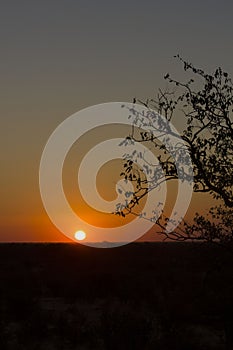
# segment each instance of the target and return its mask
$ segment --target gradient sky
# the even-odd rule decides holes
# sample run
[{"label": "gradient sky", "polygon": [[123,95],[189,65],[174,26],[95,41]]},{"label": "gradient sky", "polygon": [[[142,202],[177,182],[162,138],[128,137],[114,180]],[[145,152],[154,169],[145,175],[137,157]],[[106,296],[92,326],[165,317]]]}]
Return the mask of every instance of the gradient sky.
[{"label": "gradient sky", "polygon": [[[233,26],[232,21],[233,5],[232,1],[207,0],[203,1],[117,1],[63,0],[29,1],[3,0],[1,4],[0,19],[0,50],[1,102],[0,106],[1,126],[1,174],[1,200],[0,241],[67,241],[66,237],[53,226],[46,214],[40,198],[38,182],[38,171],[41,154],[47,140],[54,129],[69,116],[82,108],[103,102],[118,101],[132,101],[133,97],[142,98],[153,97],[158,88],[165,85],[163,77],[168,71],[180,80],[183,76],[180,64],[172,57],[178,53],[188,60],[210,72],[220,65],[233,76]],[[202,205],[204,210],[208,200],[205,195]],[[189,215],[195,211],[195,204],[190,208]]]}]

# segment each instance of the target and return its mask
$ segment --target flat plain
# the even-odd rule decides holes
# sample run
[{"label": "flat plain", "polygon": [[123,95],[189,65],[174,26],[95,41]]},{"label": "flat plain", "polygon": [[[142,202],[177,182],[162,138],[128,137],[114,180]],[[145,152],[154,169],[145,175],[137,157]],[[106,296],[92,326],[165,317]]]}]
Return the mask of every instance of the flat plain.
[{"label": "flat plain", "polygon": [[233,349],[233,257],[221,247],[203,244],[181,243],[134,243],[119,248],[105,249],[90,248],[78,244],[48,243],[21,243],[0,244],[0,343],[2,349],[57,349],[92,349],[123,349],[209,350]]}]

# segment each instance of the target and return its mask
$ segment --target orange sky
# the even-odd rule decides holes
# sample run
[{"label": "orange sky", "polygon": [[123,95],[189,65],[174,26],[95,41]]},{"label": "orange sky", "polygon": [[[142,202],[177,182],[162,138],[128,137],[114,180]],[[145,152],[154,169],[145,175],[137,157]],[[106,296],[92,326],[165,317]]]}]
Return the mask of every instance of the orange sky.
[{"label": "orange sky", "polygon": [[[55,1],[22,3],[18,0],[12,7],[12,2],[4,2],[1,12],[0,33],[1,63],[0,67],[1,83],[1,95],[0,114],[1,118],[0,139],[1,148],[0,161],[1,165],[0,182],[0,242],[13,241],[68,241],[67,237],[56,229],[48,217],[42,204],[39,189],[39,167],[41,155],[48,138],[56,127],[69,116],[86,107],[101,103],[115,101],[126,101],[131,102],[134,97],[144,100],[155,96],[159,88],[167,88],[163,78],[168,71],[179,79],[184,79],[184,71],[172,57],[179,52],[184,58],[209,71],[221,66],[232,75],[233,52],[230,43],[232,39],[230,30],[232,9],[232,3],[213,2],[209,7],[208,2],[200,4],[193,2],[185,7],[183,1],[170,3],[169,9],[163,1],[148,2],[147,6],[142,6],[140,1],[130,2],[81,2],[68,1],[64,3]],[[196,211],[204,211],[213,204],[208,195],[195,195],[186,217],[191,219]],[[73,206],[77,206],[78,194],[69,181],[69,176],[73,178],[72,161],[63,172],[66,192]],[[102,130],[98,135],[91,135],[78,146],[78,156],[101,138],[106,133]],[[98,181],[101,188],[106,181],[111,188],[109,169],[106,165]],[[93,219],[93,214],[82,204],[85,217]],[[106,221],[106,216],[96,215],[96,221],[101,222]],[[125,137],[124,127],[117,130]],[[173,200],[169,199],[168,207],[172,205]],[[153,237],[154,233],[146,237]]]}]

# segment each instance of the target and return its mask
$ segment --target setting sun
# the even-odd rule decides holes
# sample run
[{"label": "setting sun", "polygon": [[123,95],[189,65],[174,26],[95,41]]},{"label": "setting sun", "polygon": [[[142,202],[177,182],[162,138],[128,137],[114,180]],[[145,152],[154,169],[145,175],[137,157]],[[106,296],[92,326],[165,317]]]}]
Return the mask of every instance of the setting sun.
[{"label": "setting sun", "polygon": [[75,235],[74,234],[76,240],[82,240],[86,238],[86,233],[84,231],[80,230],[76,232]]}]

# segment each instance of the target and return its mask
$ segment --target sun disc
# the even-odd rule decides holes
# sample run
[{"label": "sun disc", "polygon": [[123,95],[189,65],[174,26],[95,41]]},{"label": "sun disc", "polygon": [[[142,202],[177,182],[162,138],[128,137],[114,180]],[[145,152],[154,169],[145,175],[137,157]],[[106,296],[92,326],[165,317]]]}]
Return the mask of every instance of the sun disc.
[{"label": "sun disc", "polygon": [[84,240],[86,237],[86,233],[84,231],[80,230],[79,230],[74,234],[76,235],[74,235],[76,240]]}]

